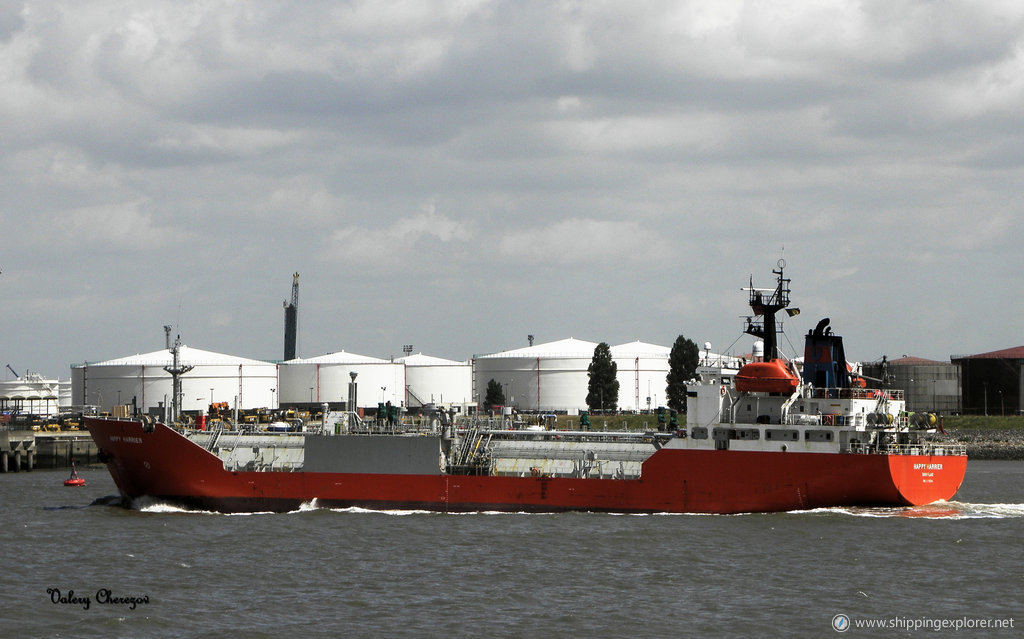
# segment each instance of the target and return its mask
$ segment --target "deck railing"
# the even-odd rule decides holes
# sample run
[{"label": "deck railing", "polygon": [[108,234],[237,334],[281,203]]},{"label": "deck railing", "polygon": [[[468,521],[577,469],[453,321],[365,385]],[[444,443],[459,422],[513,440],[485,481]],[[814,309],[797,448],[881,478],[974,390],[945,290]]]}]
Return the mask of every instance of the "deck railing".
[{"label": "deck railing", "polygon": [[844,388],[811,388],[810,398],[825,399],[875,399],[904,400],[904,391],[900,389]]},{"label": "deck railing", "polygon": [[881,446],[864,443],[849,443],[849,452],[859,454],[913,455],[952,456],[961,456],[966,455],[966,445],[958,443],[944,442],[924,442],[912,444],[889,444]]}]

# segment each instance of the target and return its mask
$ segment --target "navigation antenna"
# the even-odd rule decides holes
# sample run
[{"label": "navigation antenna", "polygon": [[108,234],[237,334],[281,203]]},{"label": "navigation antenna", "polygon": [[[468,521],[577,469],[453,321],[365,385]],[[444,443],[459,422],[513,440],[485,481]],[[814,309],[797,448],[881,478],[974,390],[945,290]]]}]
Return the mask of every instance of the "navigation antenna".
[{"label": "navigation antenna", "polygon": [[[777,277],[777,284],[775,289],[762,289],[754,288],[751,274],[749,292],[749,303],[754,315],[763,318],[759,320],[748,317],[744,332],[764,340],[764,361],[770,361],[778,358],[778,328],[775,315],[778,311],[785,309],[790,305],[790,279],[784,277],[785,259],[779,259],[773,272]],[[799,313],[798,308],[788,312],[791,316]]]},{"label": "navigation antenna", "polygon": [[[173,424],[178,422],[181,414],[181,401],[182,397],[180,376],[192,370],[195,367],[191,365],[182,365],[180,361],[180,351],[181,343],[179,334],[170,350],[172,355],[172,365],[162,368],[172,376],[172,392],[171,413],[168,421]],[[165,326],[165,331],[169,328]]]}]

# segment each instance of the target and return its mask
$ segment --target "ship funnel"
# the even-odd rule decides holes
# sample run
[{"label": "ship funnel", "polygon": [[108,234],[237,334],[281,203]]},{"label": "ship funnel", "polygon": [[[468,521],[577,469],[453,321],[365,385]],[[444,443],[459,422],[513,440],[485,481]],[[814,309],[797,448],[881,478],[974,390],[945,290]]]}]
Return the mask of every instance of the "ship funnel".
[{"label": "ship funnel", "polygon": [[805,341],[804,362],[802,375],[805,382],[820,388],[850,388],[850,376],[841,336],[833,334],[829,326],[830,318],[824,318],[807,334]]}]

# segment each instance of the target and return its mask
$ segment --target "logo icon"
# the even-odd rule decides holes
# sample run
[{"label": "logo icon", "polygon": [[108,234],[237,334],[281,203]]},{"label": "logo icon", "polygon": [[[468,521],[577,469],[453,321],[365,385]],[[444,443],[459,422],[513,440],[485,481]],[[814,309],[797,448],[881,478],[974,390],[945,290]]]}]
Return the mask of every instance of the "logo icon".
[{"label": "logo icon", "polygon": [[848,616],[844,614],[837,614],[832,621],[832,626],[834,630],[841,633],[847,631],[850,627],[850,620]]}]

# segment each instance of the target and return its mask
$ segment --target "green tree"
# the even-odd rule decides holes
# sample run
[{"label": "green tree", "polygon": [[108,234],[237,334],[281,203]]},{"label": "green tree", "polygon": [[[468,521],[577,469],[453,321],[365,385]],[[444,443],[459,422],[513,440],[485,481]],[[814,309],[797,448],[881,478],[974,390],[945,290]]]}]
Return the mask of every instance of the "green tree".
[{"label": "green tree", "polygon": [[618,402],[619,383],[617,379],[617,365],[612,359],[609,345],[603,341],[595,348],[592,361],[588,368],[588,394],[586,398],[586,403],[591,410],[615,410]]},{"label": "green tree", "polygon": [[667,386],[666,391],[668,407],[685,414],[687,408],[686,382],[694,378],[699,358],[699,349],[696,343],[680,334],[671,348],[669,358],[669,372],[666,378]]},{"label": "green tree", "polygon": [[506,399],[501,384],[492,378],[488,381],[484,403],[484,408],[488,411],[492,410],[494,406],[504,406]]}]

